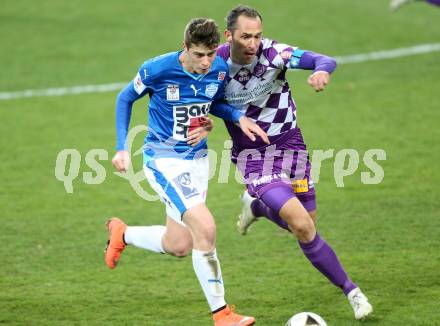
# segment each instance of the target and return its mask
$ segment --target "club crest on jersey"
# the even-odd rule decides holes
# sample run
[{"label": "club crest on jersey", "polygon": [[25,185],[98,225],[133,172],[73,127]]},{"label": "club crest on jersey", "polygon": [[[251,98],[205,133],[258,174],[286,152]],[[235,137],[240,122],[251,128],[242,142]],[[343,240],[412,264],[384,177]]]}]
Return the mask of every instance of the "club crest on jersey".
[{"label": "club crest on jersey", "polygon": [[246,82],[250,80],[250,71],[246,69],[242,69],[237,73],[238,77],[238,81],[244,83],[242,82]]},{"label": "club crest on jersey", "polygon": [[218,79],[219,81],[223,81],[225,79],[226,73],[225,71],[220,71],[218,75]]},{"label": "club crest on jersey", "polygon": [[180,99],[179,90],[179,85],[175,85],[169,84],[167,87],[167,100],[170,101],[177,101]]},{"label": "club crest on jersey", "polygon": [[216,83],[212,83],[208,85],[207,84],[205,91],[205,95],[211,98],[213,98],[217,92],[218,90],[218,85]]}]

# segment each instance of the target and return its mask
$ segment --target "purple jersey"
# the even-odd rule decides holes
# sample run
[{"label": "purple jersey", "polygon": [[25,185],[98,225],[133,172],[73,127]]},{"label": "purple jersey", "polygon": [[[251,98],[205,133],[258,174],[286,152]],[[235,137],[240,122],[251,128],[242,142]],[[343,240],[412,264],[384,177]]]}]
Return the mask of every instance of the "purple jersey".
[{"label": "purple jersey", "polygon": [[[225,98],[228,103],[240,109],[249,118],[260,126],[268,135],[272,143],[287,131],[296,128],[296,108],[286,77],[286,70],[299,62],[299,58],[295,61],[294,53],[297,48],[268,39],[263,39],[254,59],[249,65],[240,65],[233,62],[230,57],[230,48],[228,43],[221,45],[218,50],[218,55],[227,61],[229,69],[225,91]],[[255,143],[245,138],[239,128],[234,123],[225,123],[237,149],[264,147],[265,144],[259,138]],[[301,56],[304,51],[297,51]]]},{"label": "purple jersey", "polygon": [[266,145],[259,137],[254,143],[248,139],[234,123],[225,122],[233,141],[231,158],[244,178],[249,192],[253,196],[259,197],[270,188],[285,185],[293,187],[297,196],[308,210],[315,210],[315,195],[313,182],[310,178],[310,163],[306,146],[296,122],[296,107],[286,77],[287,69],[305,69],[319,71],[333,72],[336,66],[335,59],[308,51],[302,51],[295,47],[268,39],[263,39],[253,61],[247,65],[241,65],[234,63],[230,57],[230,45],[226,43],[219,47],[217,52],[228,64],[229,68],[224,95],[227,102],[237,108],[262,128],[269,136],[270,144]]}]

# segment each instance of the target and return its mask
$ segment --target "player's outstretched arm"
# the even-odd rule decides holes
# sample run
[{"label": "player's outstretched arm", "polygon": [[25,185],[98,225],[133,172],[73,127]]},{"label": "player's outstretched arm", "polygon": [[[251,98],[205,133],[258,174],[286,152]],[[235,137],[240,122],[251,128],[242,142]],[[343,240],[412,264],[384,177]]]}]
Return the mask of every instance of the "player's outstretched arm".
[{"label": "player's outstretched arm", "polygon": [[295,50],[291,59],[290,60],[290,67],[294,69],[314,70],[313,74],[309,76],[308,81],[309,85],[314,88],[315,91],[319,92],[323,90],[330,81],[330,74],[335,70],[337,65],[335,59],[331,57],[321,54],[310,51]]},{"label": "player's outstretched arm", "polygon": [[126,150],[119,150],[115,155],[112,160],[112,163],[118,172],[126,172],[130,163],[130,155],[128,151]]},{"label": "player's outstretched arm", "polygon": [[213,120],[208,117],[203,117],[203,121],[199,127],[193,130],[188,133],[187,143],[191,146],[195,146],[199,144],[203,139],[208,137],[209,133],[213,130],[214,124]]},{"label": "player's outstretched arm", "polygon": [[254,142],[256,139],[255,135],[259,136],[265,143],[269,144],[270,142],[266,133],[256,124],[249,119],[239,110],[223,101],[216,101],[211,108],[210,113],[227,121],[238,122],[243,133],[247,135]]},{"label": "player's outstretched arm", "polygon": [[267,135],[257,124],[253,122],[245,116],[241,116],[239,120],[239,124],[241,129],[245,135],[251,139],[253,141],[257,140],[256,139],[255,135],[260,137],[266,144],[269,144],[270,142]]}]

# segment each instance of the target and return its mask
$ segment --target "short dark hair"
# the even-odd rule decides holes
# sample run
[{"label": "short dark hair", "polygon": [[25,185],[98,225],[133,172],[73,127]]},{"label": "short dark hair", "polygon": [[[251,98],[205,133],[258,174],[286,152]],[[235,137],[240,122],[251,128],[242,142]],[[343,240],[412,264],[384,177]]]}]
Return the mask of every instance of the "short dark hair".
[{"label": "short dark hair", "polygon": [[242,15],[251,18],[259,18],[261,22],[263,21],[262,17],[259,12],[255,9],[251,7],[244,5],[238,5],[238,6],[234,8],[230,11],[225,19],[226,21],[226,26],[227,30],[232,31],[236,30],[236,22],[237,24],[238,17]]},{"label": "short dark hair", "polygon": [[189,48],[193,45],[203,45],[209,48],[213,48],[218,46],[220,41],[220,34],[218,30],[218,27],[214,20],[205,18],[193,18],[187,25],[185,29],[184,36],[184,41],[185,45]]}]

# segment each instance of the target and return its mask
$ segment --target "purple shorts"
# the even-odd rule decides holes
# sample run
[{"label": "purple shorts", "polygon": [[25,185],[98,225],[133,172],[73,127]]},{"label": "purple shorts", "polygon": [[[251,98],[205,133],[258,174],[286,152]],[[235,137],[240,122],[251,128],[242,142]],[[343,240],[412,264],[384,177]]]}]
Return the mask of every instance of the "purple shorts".
[{"label": "purple shorts", "polygon": [[268,190],[277,187],[288,187],[294,190],[295,195],[305,207],[307,211],[312,211],[316,209],[316,202],[314,184],[310,177],[311,165],[306,147],[299,127],[285,133],[268,145],[261,148],[240,150],[234,147],[232,150],[232,161],[236,164],[238,169],[244,178],[248,191],[251,196],[259,198]]}]

